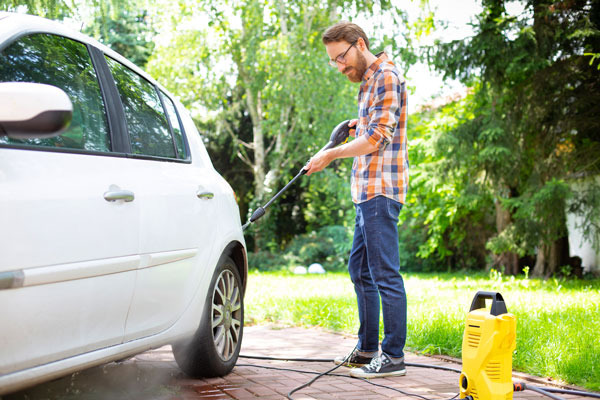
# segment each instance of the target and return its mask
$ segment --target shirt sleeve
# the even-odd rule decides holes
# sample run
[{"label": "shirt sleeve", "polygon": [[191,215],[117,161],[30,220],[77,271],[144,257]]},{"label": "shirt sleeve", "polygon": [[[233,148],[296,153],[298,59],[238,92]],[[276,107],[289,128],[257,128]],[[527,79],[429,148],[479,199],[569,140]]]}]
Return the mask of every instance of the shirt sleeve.
[{"label": "shirt sleeve", "polygon": [[400,101],[401,87],[399,77],[391,71],[387,70],[383,70],[378,76],[374,85],[373,100],[368,110],[369,116],[369,122],[366,133],[368,141],[374,145],[379,147],[387,145],[392,139],[393,133],[397,125],[400,118]]}]

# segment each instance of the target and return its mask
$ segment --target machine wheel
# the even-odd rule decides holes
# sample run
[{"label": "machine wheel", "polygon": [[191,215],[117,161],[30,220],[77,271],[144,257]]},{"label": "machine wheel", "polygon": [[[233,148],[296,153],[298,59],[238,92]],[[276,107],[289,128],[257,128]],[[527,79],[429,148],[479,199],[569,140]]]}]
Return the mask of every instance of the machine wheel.
[{"label": "machine wheel", "polygon": [[175,343],[172,347],[176,362],[184,373],[192,377],[212,377],[226,375],[232,370],[238,358],[242,340],[244,315],[242,282],[236,266],[231,258],[223,256],[219,262],[214,274],[206,300],[200,325],[192,338]]}]

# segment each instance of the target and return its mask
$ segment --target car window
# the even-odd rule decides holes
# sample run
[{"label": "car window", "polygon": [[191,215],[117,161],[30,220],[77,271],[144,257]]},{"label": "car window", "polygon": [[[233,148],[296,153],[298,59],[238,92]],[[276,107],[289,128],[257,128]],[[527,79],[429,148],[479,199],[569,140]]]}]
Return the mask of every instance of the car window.
[{"label": "car window", "polygon": [[177,157],[181,159],[187,159],[187,156],[184,143],[183,133],[175,106],[172,100],[168,96],[161,92],[161,96],[163,100],[167,114],[172,130],[177,150]]},{"label": "car window", "polygon": [[116,83],[117,87],[125,112],[131,148],[133,154],[167,157],[175,158],[175,146],[163,108],[157,92],[152,84],[138,74],[113,59],[106,57],[109,66]]},{"label": "car window", "polygon": [[106,113],[96,74],[87,47],[79,42],[59,36],[47,34],[34,34],[19,39],[4,49],[0,54],[0,82],[30,82],[54,85],[65,91],[73,105],[73,118],[69,127],[62,135],[51,138],[13,139],[0,135],[0,144],[19,144],[106,152],[110,150],[110,140]]}]

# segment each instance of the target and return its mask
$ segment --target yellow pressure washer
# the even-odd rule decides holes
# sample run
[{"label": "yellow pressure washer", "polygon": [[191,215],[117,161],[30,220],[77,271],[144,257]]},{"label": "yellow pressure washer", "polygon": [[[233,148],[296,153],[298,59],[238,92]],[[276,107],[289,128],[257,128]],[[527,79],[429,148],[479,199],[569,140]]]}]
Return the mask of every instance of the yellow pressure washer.
[{"label": "yellow pressure washer", "polygon": [[[513,396],[512,369],[512,354],[516,347],[516,317],[508,312],[503,297],[497,292],[478,291],[473,300],[470,310],[467,316],[462,346],[462,370],[459,380],[461,399],[478,400],[512,400]],[[487,311],[485,300],[492,299],[491,310]]]}]

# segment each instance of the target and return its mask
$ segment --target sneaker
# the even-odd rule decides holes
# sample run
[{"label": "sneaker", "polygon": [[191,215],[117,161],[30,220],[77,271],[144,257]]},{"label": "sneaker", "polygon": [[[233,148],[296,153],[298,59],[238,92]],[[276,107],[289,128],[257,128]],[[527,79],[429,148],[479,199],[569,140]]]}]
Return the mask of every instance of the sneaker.
[{"label": "sneaker", "polygon": [[338,365],[343,364],[343,366],[352,367],[360,367],[368,365],[372,361],[373,357],[366,357],[360,355],[357,349],[354,349],[349,355],[345,356],[336,357],[334,360],[334,364]]},{"label": "sneaker", "polygon": [[361,368],[352,369],[349,373],[352,377],[369,379],[370,378],[393,376],[402,376],[406,375],[406,370],[404,361],[404,357],[399,363],[394,364],[387,354],[383,353],[379,356],[375,356],[372,360],[370,364]]}]

